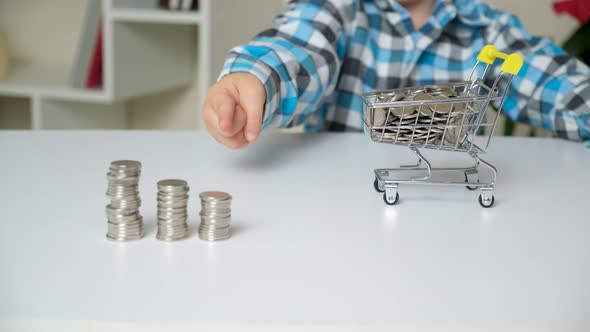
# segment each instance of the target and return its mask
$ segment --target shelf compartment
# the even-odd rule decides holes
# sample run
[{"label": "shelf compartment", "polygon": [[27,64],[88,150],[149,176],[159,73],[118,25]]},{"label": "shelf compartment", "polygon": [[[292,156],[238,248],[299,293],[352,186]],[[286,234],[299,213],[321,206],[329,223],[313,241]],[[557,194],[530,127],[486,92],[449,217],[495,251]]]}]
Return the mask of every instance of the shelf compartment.
[{"label": "shelf compartment", "polygon": [[10,97],[0,97],[0,130],[16,130],[31,129],[31,110],[30,99],[26,98]]}]

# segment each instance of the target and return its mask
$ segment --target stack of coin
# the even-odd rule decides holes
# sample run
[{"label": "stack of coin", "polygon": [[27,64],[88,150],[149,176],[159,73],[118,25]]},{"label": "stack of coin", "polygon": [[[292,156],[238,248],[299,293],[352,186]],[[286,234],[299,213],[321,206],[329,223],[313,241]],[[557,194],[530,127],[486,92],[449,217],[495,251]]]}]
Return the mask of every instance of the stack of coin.
[{"label": "stack of coin", "polygon": [[158,210],[157,233],[156,238],[163,241],[173,241],[187,238],[189,234],[187,220],[188,215],[187,210],[189,186],[185,180],[170,179],[159,181],[157,185],[158,189],[157,202]]},{"label": "stack of coin", "polygon": [[138,187],[141,170],[141,163],[136,161],[126,160],[112,161],[107,175],[108,183],[107,197],[111,200],[109,205],[106,206],[106,213],[108,221],[108,230],[106,237],[111,240],[120,241],[137,240],[143,238],[143,219],[139,212],[139,208],[141,204]]},{"label": "stack of coin", "polygon": [[228,193],[213,191],[204,192],[199,195],[202,208],[200,213],[201,219],[201,223],[199,227],[199,235],[200,239],[205,240],[212,241],[228,239],[231,235],[230,225],[231,219],[231,210],[230,206],[232,198]]}]

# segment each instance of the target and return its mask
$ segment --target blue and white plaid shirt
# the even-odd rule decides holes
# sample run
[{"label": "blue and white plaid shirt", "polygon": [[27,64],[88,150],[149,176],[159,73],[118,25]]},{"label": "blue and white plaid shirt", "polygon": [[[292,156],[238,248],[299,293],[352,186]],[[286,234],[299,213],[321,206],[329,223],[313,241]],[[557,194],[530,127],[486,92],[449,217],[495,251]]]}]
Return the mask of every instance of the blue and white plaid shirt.
[{"label": "blue and white plaid shirt", "polygon": [[547,39],[534,37],[525,31],[516,16],[498,10],[479,0],[437,0],[432,15],[422,28],[416,31],[407,10],[394,0],[293,0],[286,11],[276,18],[272,28],[261,33],[250,43],[231,50],[220,77],[233,72],[247,72],[256,75],[264,84],[267,97],[262,127],[287,127],[305,124],[305,131],[362,131],[362,93],[371,91],[466,80],[475,62],[475,57],[485,44],[492,44],[504,52],[517,52],[525,56],[525,65],[513,81],[503,109],[511,119],[547,129],[557,136],[575,140],[590,140],[590,68],[568,55]]}]

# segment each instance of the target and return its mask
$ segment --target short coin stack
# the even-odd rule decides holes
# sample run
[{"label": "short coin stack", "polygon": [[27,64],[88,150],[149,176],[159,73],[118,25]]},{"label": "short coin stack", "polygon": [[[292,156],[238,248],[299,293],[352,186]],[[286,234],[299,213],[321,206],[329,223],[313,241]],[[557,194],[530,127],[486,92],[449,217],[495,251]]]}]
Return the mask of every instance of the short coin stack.
[{"label": "short coin stack", "polygon": [[213,191],[204,192],[199,195],[202,208],[200,213],[201,219],[201,223],[199,227],[199,235],[200,239],[205,240],[212,241],[228,239],[231,235],[230,225],[231,219],[231,210],[230,206],[232,198],[228,193]]},{"label": "short coin stack", "polygon": [[120,241],[137,240],[143,238],[143,219],[139,212],[139,208],[141,204],[138,187],[141,170],[141,163],[136,161],[126,160],[119,160],[111,163],[109,170],[107,174],[108,184],[107,195],[111,200],[110,204],[106,206],[106,213],[108,221],[108,230],[106,237],[111,240]]},{"label": "short coin stack", "polygon": [[187,210],[189,186],[185,180],[168,179],[157,182],[158,190],[157,200],[158,206],[157,239],[164,241],[173,241],[187,238],[189,234],[187,220],[188,215]]}]

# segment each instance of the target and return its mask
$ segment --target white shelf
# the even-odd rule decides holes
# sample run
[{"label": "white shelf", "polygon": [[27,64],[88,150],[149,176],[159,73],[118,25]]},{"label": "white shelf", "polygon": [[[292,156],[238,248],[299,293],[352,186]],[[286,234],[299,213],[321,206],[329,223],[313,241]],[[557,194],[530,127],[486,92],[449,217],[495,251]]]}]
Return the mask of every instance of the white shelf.
[{"label": "white shelf", "polygon": [[114,21],[119,22],[159,23],[168,24],[189,24],[187,25],[196,24],[200,24],[202,21],[202,14],[198,12],[190,12],[174,11],[158,9],[141,9],[117,8],[112,10],[111,16]]},{"label": "white shelf", "polygon": [[68,82],[70,66],[63,64],[52,64],[30,63],[19,61],[11,63],[8,77],[4,80],[0,81],[0,95],[18,97],[29,97],[35,95],[44,95],[72,100],[85,101],[94,101],[98,102],[107,100],[105,95],[102,90],[86,90],[69,88]]}]

